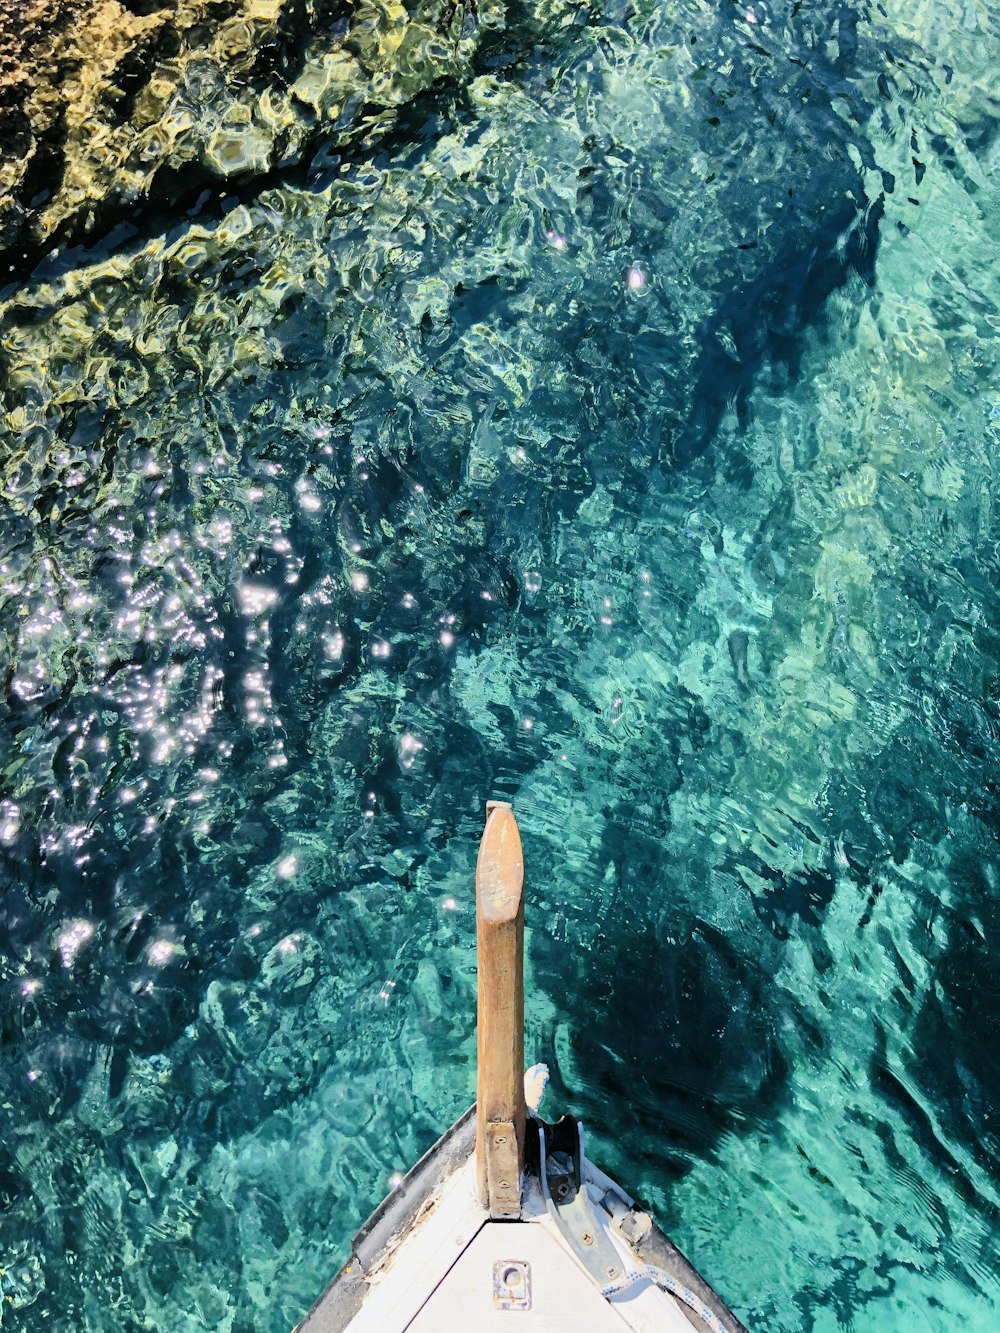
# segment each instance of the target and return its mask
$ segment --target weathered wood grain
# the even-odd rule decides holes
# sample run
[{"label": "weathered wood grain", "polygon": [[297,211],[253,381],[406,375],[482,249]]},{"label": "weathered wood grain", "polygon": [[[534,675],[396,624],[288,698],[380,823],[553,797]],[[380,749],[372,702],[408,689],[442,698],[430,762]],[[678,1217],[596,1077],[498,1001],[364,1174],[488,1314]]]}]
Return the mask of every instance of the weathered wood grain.
[{"label": "weathered wood grain", "polygon": [[480,846],[476,875],[478,975],[477,1178],[480,1200],[494,1217],[517,1217],[520,1212],[520,1184],[523,1167],[525,1108],[523,1085],[524,1045],[523,993],[523,855],[519,830],[511,806],[493,801],[487,806],[487,821]]}]

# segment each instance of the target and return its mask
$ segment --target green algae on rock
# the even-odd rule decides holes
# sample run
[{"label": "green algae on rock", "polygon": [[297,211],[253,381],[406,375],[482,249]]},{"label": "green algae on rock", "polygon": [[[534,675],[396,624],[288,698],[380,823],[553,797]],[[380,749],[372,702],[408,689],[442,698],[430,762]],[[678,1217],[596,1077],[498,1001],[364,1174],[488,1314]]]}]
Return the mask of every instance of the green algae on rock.
[{"label": "green algae on rock", "polygon": [[443,0],[419,0],[408,9],[397,0],[307,0],[179,0],[175,5],[148,0],[33,0],[0,13],[0,252],[12,267],[60,238],[72,239],[120,220],[148,199],[170,204],[193,197],[199,184],[244,180],[295,160],[321,132],[326,144],[377,135],[394,109],[441,79],[466,72],[483,32],[503,22],[503,0],[450,4]]}]

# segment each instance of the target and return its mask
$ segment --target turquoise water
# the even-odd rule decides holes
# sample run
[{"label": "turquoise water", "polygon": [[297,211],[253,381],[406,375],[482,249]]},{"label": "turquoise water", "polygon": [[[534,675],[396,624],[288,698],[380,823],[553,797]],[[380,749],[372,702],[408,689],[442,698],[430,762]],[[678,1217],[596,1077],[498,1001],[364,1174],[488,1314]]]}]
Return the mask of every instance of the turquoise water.
[{"label": "turquoise water", "polygon": [[471,1099],[474,1083],[473,861],[487,796],[514,799],[529,862],[528,1055],[553,1067],[546,1109],[584,1115],[594,1157],[654,1206],[662,1222],[751,1328],[772,1331],[993,1329],[1000,1311],[998,733],[1000,729],[997,460],[1000,445],[997,70],[1000,24],[986,4],[683,5],[513,11],[465,85],[444,85],[407,106],[377,147],[316,156],[198,211],[54,257],[5,293],[0,318],[3,442],[2,998],[0,1264],[4,1329],[283,1330],[301,1316],[343,1257],[353,1229],[390,1183]]}]

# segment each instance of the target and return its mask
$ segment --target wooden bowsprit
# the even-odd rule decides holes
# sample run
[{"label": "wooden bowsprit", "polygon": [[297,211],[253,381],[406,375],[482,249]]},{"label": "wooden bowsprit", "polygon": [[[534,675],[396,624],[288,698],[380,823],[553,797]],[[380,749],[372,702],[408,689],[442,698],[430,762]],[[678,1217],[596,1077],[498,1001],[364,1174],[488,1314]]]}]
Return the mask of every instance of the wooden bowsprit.
[{"label": "wooden bowsprit", "polygon": [[520,1217],[525,1133],[523,971],[524,899],[523,855],[519,830],[510,804],[491,801],[487,806],[487,821],[480,845],[476,874],[478,981],[478,1040],[476,1140],[477,1184],[480,1202],[493,1219]]}]

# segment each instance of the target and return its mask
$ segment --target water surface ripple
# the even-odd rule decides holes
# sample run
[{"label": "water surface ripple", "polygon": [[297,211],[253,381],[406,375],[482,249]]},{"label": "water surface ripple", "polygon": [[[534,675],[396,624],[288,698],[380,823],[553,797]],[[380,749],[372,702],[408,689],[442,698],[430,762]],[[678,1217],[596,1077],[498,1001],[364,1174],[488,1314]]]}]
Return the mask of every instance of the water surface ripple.
[{"label": "water surface ripple", "polygon": [[768,1332],[992,1329],[1000,1312],[998,735],[1000,731],[998,261],[997,15],[970,0],[823,6],[683,3],[516,10],[467,83],[418,98],[371,159],[320,152],[308,167],[134,238],[51,258],[0,305],[2,785],[0,1264],[3,1323],[19,1329],[285,1330],[297,1320],[343,1257],[351,1231],[389,1183],[470,1100],[474,1082],[472,865],[487,796],[516,800],[530,869],[528,1054],[553,1065],[552,1100],[585,1116],[595,1156],[642,1196],[750,1327]]}]

